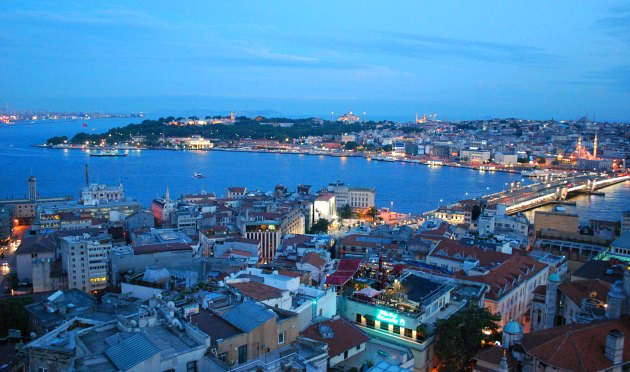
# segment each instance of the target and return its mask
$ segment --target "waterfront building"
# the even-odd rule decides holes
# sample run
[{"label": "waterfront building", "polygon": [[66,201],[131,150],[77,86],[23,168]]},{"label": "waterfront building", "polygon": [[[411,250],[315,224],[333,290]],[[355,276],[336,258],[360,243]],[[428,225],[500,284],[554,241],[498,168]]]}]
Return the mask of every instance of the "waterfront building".
[{"label": "waterfront building", "polygon": [[76,288],[88,292],[93,292],[101,290],[108,286],[108,273],[109,263],[108,254],[112,247],[111,237],[105,233],[95,234],[84,233],[80,235],[62,237],[60,241],[60,256],[63,264],[63,268],[68,277],[67,281],[69,289]]},{"label": "waterfront building", "polygon": [[247,191],[246,187],[242,187],[232,186],[227,188],[227,198],[230,199],[239,199],[243,198],[247,195]]},{"label": "waterfront building", "polygon": [[576,214],[562,212],[548,211],[536,211],[534,219],[534,233],[539,234],[542,229],[546,229],[560,231],[570,233],[575,233],[578,231],[579,223],[579,216]]},{"label": "waterfront building", "polygon": [[517,165],[518,163],[518,155],[516,154],[511,154],[499,152],[495,154],[494,158],[494,162],[498,164],[506,166],[510,166]]},{"label": "waterfront building", "polygon": [[489,161],[491,157],[491,151],[481,149],[477,147],[470,147],[461,150],[459,155],[460,159],[466,159],[472,163],[483,163]]},{"label": "waterfront building", "polygon": [[354,209],[368,209],[375,206],[375,188],[363,187],[352,187],[342,182],[336,182],[328,184],[327,191],[335,195],[336,204],[336,208],[341,208],[347,205]]},{"label": "waterfront building", "polygon": [[102,184],[91,184],[83,188],[81,193],[81,197],[79,203],[85,205],[98,205],[101,201],[120,200],[125,200],[124,187],[120,182],[117,186]]}]

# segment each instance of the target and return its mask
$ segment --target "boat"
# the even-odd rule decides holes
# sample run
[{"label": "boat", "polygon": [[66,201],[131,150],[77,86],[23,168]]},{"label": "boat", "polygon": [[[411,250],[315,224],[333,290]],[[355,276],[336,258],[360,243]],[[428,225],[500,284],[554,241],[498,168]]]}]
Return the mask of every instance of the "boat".
[{"label": "boat", "polygon": [[495,171],[496,169],[496,167],[494,166],[487,165],[483,165],[479,167],[479,171],[481,172],[490,171]]},{"label": "boat", "polygon": [[193,177],[198,178],[202,178],[204,177],[203,174],[195,172],[194,171]]},{"label": "boat", "polygon": [[90,156],[113,157],[116,157],[127,156],[127,154],[118,152],[117,150],[106,149],[104,150],[98,150],[90,153]]},{"label": "boat", "polygon": [[438,167],[443,165],[443,162],[438,160],[431,160],[427,162],[427,165],[431,167]]}]

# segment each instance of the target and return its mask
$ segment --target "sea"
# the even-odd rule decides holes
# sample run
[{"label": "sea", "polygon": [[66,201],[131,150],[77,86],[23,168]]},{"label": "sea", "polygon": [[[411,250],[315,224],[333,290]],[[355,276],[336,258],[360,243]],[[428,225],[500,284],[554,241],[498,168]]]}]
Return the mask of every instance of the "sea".
[{"label": "sea", "polygon": [[[81,188],[85,185],[85,169],[88,164],[90,183],[124,184],[126,197],[136,199],[149,209],[154,198],[163,196],[167,187],[172,198],[180,195],[205,191],[224,197],[228,186],[245,186],[249,190],[271,191],[278,183],[296,191],[298,184],[311,185],[313,191],[323,189],[331,182],[342,181],[352,186],[376,188],[376,205],[404,214],[419,214],[436,208],[440,205],[504,190],[510,182],[521,181],[526,184],[532,182],[518,174],[499,172],[480,172],[472,169],[452,167],[428,167],[420,164],[376,161],[358,157],[333,157],[314,155],[213,151],[130,150],[126,157],[91,157],[83,150],[45,149],[31,146],[44,143],[49,137],[65,135],[69,138],[79,132],[101,133],[113,128],[140,122],[147,118],[117,118],[113,119],[71,120],[51,120],[0,125],[0,199],[25,197],[27,193],[27,180],[31,174],[37,178],[37,192],[42,197],[71,196],[78,200]],[[619,220],[622,210],[630,210],[630,181],[602,189],[606,196],[581,196],[574,199],[576,206],[567,206],[567,211],[577,213],[584,222],[590,219]],[[202,173],[204,178],[194,178],[193,173]]]}]

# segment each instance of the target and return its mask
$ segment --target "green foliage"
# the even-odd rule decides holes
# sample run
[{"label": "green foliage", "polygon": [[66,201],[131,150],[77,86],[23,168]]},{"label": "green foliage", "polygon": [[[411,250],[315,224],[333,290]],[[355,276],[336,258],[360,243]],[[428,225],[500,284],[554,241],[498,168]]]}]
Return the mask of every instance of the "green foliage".
[{"label": "green foliage", "polygon": [[382,146],[382,150],[385,152],[391,152],[393,150],[393,146],[390,144]]},{"label": "green foliage", "polygon": [[[474,306],[463,311],[453,314],[450,318],[437,320],[435,328],[437,340],[436,343],[436,353],[439,360],[438,370],[441,372],[446,371],[461,371],[465,370],[472,357],[483,347],[491,341],[497,340],[499,336],[498,329],[498,323],[501,318],[499,314],[493,314],[485,308],[481,308]],[[483,330],[490,331],[490,335],[483,334]]]},{"label": "green foliage", "polygon": [[351,218],[353,214],[352,209],[349,205],[350,204],[347,204],[339,210],[339,216],[343,219],[349,219]]},{"label": "green foliage", "polygon": [[48,139],[47,142],[48,144],[55,145],[62,144],[68,140],[69,139],[65,136],[56,136]]},{"label": "green foliage", "polygon": [[538,163],[536,164],[542,165],[546,163],[546,159],[543,157],[537,157],[536,162]]},{"label": "green foliage", "polygon": [[517,161],[518,163],[523,164],[527,164],[529,163],[529,159],[527,158],[518,158]]},{"label": "green foliage", "polygon": [[157,144],[162,136],[169,137],[186,137],[194,135],[201,135],[206,138],[214,138],[224,141],[237,141],[244,138],[281,140],[290,139],[298,139],[309,136],[338,136],[344,133],[358,132],[364,130],[373,129],[382,124],[371,122],[360,124],[347,124],[326,122],[321,126],[312,119],[262,118],[262,122],[288,122],[295,123],[290,127],[276,127],[269,125],[262,125],[255,119],[240,116],[233,125],[225,125],[221,124],[200,126],[192,125],[168,125],[172,121],[180,121],[184,118],[167,117],[156,120],[145,120],[139,124],[130,124],[121,128],[113,128],[102,134],[77,133],[70,141],[75,144],[83,144],[87,141],[98,143],[103,140],[110,144],[131,140],[131,136],[142,135],[147,137],[147,144]]},{"label": "green foliage", "polygon": [[348,142],[344,145],[345,150],[354,150],[360,145],[356,142],[352,141]]},{"label": "green foliage", "polygon": [[368,210],[368,215],[371,216],[373,221],[375,221],[378,215],[378,209],[374,206]]},{"label": "green foliage", "polygon": [[328,219],[320,218],[316,223],[312,225],[309,231],[310,234],[324,234],[328,232],[329,223]]}]

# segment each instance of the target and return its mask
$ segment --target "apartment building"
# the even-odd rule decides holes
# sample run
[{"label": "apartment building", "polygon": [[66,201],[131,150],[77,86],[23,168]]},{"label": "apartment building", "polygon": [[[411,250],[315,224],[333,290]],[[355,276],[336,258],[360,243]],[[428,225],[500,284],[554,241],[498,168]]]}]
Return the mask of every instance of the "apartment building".
[{"label": "apartment building", "polygon": [[108,254],[112,247],[111,238],[106,234],[93,234],[85,233],[81,235],[62,237],[60,243],[60,254],[62,261],[63,268],[66,272],[68,276],[67,284],[69,289],[76,288],[88,292],[98,291],[107,287],[108,283]]}]

